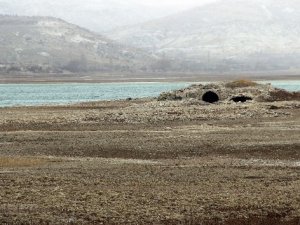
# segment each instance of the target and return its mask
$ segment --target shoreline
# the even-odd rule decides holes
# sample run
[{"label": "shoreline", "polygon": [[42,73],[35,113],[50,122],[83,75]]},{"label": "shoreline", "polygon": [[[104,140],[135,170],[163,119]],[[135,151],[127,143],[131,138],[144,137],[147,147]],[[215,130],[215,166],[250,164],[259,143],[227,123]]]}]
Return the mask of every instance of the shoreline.
[{"label": "shoreline", "polygon": [[[222,81],[215,81],[209,82],[205,81],[193,82],[185,82],[181,81],[176,83],[170,82],[127,82],[119,83],[121,82],[107,83],[47,83],[13,83],[1,84],[0,82],[0,87],[6,88],[10,88],[10,84],[12,88],[16,87],[17,88],[24,85],[33,86],[37,86],[41,85],[42,86],[49,87],[57,85],[57,87],[66,85],[69,86],[76,86],[80,87],[82,85],[83,87],[87,86],[89,87],[90,85],[99,88],[103,87],[107,85],[110,85],[115,88],[120,87],[131,87],[132,84],[134,88],[139,85],[143,85],[153,87],[156,85],[169,85],[176,84],[184,86],[190,86],[196,84],[217,83]],[[110,97],[99,99],[82,99],[78,98],[77,100],[72,99],[62,102],[56,99],[52,99],[57,101],[54,102],[50,101],[49,102],[45,101],[42,103],[32,103],[26,104],[22,103],[14,104],[12,103],[16,100],[11,100],[12,102],[8,104],[0,104],[0,108],[10,108],[33,107],[60,107],[78,105],[87,104],[91,104],[99,102],[124,102],[134,100],[138,100],[151,99],[158,97],[159,96],[149,94],[148,96],[131,96],[129,100],[125,95],[122,99],[121,97],[111,98]],[[285,79],[279,80],[267,80],[255,81],[262,84],[266,84],[274,82],[286,82],[282,85],[294,85],[297,87],[292,90],[286,89],[287,91],[294,92],[300,92],[299,85],[300,80],[293,80]],[[8,87],[5,85],[9,85]]]},{"label": "shoreline", "polygon": [[213,82],[234,80],[241,79],[248,79],[256,81],[289,80],[300,80],[300,75],[296,74],[290,75],[284,75],[280,74],[276,75],[256,74],[234,74],[230,75],[226,74],[185,74],[187,75],[179,74],[165,74],[143,75],[145,74],[137,75],[117,75],[113,74],[109,75],[105,74],[74,74],[70,75],[48,74],[32,75],[34,74],[26,75],[0,75],[0,84],[33,84],[70,83],[105,83],[103,84],[112,83],[164,83],[187,82]]}]

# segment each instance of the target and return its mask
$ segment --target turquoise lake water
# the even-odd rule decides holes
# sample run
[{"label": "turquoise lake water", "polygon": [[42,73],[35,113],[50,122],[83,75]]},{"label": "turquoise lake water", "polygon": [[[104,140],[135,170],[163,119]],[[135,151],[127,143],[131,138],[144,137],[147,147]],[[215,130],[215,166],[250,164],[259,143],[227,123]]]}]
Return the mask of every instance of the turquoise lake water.
[{"label": "turquoise lake water", "polygon": [[[46,105],[61,104],[81,102],[101,100],[113,100],[130,98],[151,97],[158,96],[161,92],[183,88],[188,86],[193,83],[122,83],[100,84],[88,84],[67,83],[63,84],[0,84],[0,107],[15,106],[23,106]],[[277,87],[286,89],[290,91],[300,91],[300,81],[267,81]]]}]

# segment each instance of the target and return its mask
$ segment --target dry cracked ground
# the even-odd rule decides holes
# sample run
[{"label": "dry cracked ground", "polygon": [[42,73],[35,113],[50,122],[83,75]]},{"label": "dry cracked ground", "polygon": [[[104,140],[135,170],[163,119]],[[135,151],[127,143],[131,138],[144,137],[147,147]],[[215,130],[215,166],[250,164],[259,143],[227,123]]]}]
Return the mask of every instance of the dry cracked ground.
[{"label": "dry cracked ground", "polygon": [[256,103],[252,102],[243,104],[225,103],[210,105],[187,101],[173,102],[160,102],[145,99],[129,101],[99,102],[65,106],[0,108],[0,224],[185,224],[276,225],[298,225],[300,221],[300,102]]}]

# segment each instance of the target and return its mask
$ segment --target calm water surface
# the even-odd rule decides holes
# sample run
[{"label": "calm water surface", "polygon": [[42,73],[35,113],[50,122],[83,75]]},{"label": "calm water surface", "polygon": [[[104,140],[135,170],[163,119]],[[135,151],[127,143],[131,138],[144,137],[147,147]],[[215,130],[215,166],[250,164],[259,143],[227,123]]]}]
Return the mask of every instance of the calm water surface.
[{"label": "calm water surface", "polygon": [[289,80],[285,81],[266,81],[261,83],[270,83],[274,86],[280,88],[285,89],[289,91],[300,91],[300,80]]},{"label": "calm water surface", "polygon": [[[88,84],[66,83],[64,84],[4,84],[0,85],[0,107],[15,106],[25,106],[59,104],[73,103],[80,102],[100,100],[113,100],[130,98],[151,97],[158,96],[161,92],[183,88],[188,86],[192,83],[124,83],[102,84]],[[300,81],[268,81],[268,83],[272,83],[274,86],[292,91],[300,91]]]},{"label": "calm water surface", "polygon": [[64,84],[6,84],[0,85],[0,107],[7,106],[15,106],[22,105],[31,106],[36,105],[61,104],[101,100],[113,100],[130,98],[151,97],[158,96],[161,92],[166,91],[173,90],[189,86],[191,83],[123,83],[101,84],[88,84],[66,83]]}]

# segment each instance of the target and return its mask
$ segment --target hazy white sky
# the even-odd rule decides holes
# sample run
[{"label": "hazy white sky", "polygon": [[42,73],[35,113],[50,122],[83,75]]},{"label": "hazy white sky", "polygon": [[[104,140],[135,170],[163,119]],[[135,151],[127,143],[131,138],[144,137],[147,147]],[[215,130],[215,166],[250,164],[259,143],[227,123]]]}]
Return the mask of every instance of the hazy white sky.
[{"label": "hazy white sky", "polygon": [[155,6],[159,7],[160,6],[164,6],[162,7],[169,6],[180,9],[181,8],[189,8],[193,7],[198,6],[216,1],[218,0],[144,0],[140,1],[135,1],[138,2],[141,4]]}]

